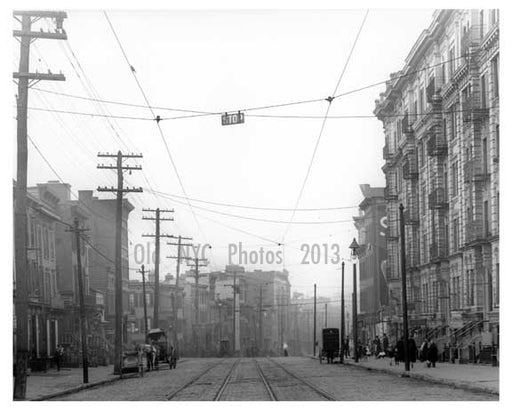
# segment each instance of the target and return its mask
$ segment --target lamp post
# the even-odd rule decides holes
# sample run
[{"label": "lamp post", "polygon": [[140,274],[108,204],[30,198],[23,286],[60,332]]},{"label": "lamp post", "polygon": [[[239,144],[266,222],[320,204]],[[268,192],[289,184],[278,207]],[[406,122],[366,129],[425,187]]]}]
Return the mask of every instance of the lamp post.
[{"label": "lamp post", "polygon": [[345,336],[344,335],[345,325],[344,314],[345,316],[344,309],[344,275],[345,263],[343,260],[341,267],[341,318],[340,341],[340,363],[343,363],[344,357],[344,340]]},{"label": "lamp post", "polygon": [[349,247],[351,250],[351,257],[353,264],[353,300],[352,298],[353,306],[353,329],[354,351],[354,357],[356,364],[358,361],[358,353],[357,346],[358,348],[357,339],[357,278],[356,274],[357,252],[359,246],[355,238],[354,239]]},{"label": "lamp post", "polygon": [[410,372],[409,343],[408,317],[407,300],[406,270],[405,236],[404,217],[404,208],[403,204],[399,204],[400,238],[400,265],[402,288],[402,304],[404,344],[404,356],[405,372]]}]

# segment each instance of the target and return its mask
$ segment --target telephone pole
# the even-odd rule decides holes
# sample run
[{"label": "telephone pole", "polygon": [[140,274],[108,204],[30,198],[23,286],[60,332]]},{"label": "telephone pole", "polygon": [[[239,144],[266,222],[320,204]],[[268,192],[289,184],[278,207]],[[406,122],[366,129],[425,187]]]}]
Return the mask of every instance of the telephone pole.
[{"label": "telephone pole", "polygon": [[313,356],[316,356],[316,321],[317,317],[316,310],[316,284],[314,284],[314,300],[313,319]]},{"label": "telephone pole", "polygon": [[88,231],[89,229],[79,228],[79,222],[78,218],[74,218],[74,227],[65,231],[75,233],[76,247],[77,275],[79,298],[80,321],[81,335],[83,378],[83,383],[85,384],[89,382],[88,377],[88,357],[86,319],[86,315],[84,299],[84,289],[83,274],[81,260],[81,245],[80,236],[82,232]]},{"label": "telephone pole", "polygon": [[263,285],[260,285],[259,294],[259,344],[260,354],[262,353],[263,349],[263,313],[262,308],[263,294]]},{"label": "telephone pole", "polygon": [[154,235],[141,235],[144,237],[155,237],[155,273],[154,296],[154,305],[153,322],[155,328],[159,328],[159,276],[160,254],[160,221],[173,221],[173,218],[169,218],[161,217],[161,213],[171,213],[175,210],[169,210],[157,208],[155,209],[143,209],[143,212],[154,212],[156,216],[152,217],[143,216],[142,219],[145,220],[152,220],[156,221],[156,231]]},{"label": "telephone pole", "polygon": [[[194,322],[196,331],[194,332],[196,336],[195,335],[194,339],[195,350],[197,354],[199,349],[198,342],[197,331],[199,323],[199,278],[202,276],[207,276],[204,274],[199,275],[199,267],[207,266],[207,259],[195,257],[196,258],[189,258],[194,260],[194,264],[187,266],[194,267],[195,290],[194,299],[194,311],[195,309]],[[200,265],[199,262],[204,260],[205,264]]]},{"label": "telephone pole", "polygon": [[135,188],[123,187],[123,171],[142,170],[141,166],[137,165],[132,166],[128,165],[123,165],[123,158],[142,158],[142,154],[123,154],[119,150],[117,154],[105,153],[99,153],[97,157],[106,158],[116,158],[116,165],[105,165],[101,164],[96,167],[99,169],[108,169],[117,171],[117,188],[113,187],[98,187],[98,192],[115,192],[117,197],[116,204],[115,261],[115,347],[114,352],[115,356],[114,363],[114,374],[118,374],[122,376],[122,368],[123,322],[122,277],[122,232],[123,210],[123,194],[133,192],[142,192],[142,188]]},{"label": "telephone pole", "polygon": [[343,261],[341,265],[341,269],[342,273],[341,278],[341,320],[340,327],[341,325],[340,332],[340,345],[341,351],[340,358],[340,362],[343,363],[344,357],[344,351],[345,345],[344,347],[345,331],[345,318],[344,307],[345,309],[344,302],[344,276],[345,262]]},{"label": "telephone pole", "polygon": [[177,305],[179,289],[179,281],[181,258],[181,252],[182,246],[194,246],[189,243],[182,243],[182,240],[192,240],[192,238],[184,237],[179,234],[177,243],[169,242],[166,244],[173,246],[178,246],[178,253],[177,257],[168,256],[168,258],[177,259],[175,285],[173,302],[172,306],[173,310],[173,316],[175,331],[174,330],[175,338],[174,342],[176,350],[178,347],[178,334],[179,330],[177,310]]},{"label": "telephone pole", "polygon": [[141,268],[138,272],[141,273],[142,277],[143,291],[143,300],[144,320],[144,325],[145,343],[147,343],[148,328],[147,323],[147,303],[146,299],[145,280],[145,268],[143,264],[142,263]]},{"label": "telephone pole", "polygon": [[[21,30],[13,30],[13,36],[20,41],[20,54],[19,71],[13,73],[13,78],[18,80],[17,109],[17,170],[14,209],[15,271],[16,283],[15,287],[16,351],[16,359],[14,389],[13,395],[15,400],[24,400],[26,396],[26,382],[29,351],[28,328],[28,292],[27,285],[28,281],[27,266],[27,215],[26,204],[28,153],[27,144],[27,126],[28,92],[29,87],[42,80],[57,81],[65,81],[64,74],[40,73],[29,73],[30,43],[38,38],[66,40],[67,36],[62,26],[64,20],[67,16],[66,12],[50,11],[26,11],[15,10],[12,14],[16,20],[21,23]],[[55,20],[56,26],[56,32],[32,31],[32,23],[42,18],[51,18]]]},{"label": "telephone pole", "polygon": [[402,203],[399,206],[400,240],[400,269],[401,273],[402,295],[402,310],[404,342],[404,359],[405,371],[410,372],[409,344],[408,315],[407,299],[406,266],[405,237],[404,214],[404,207]]}]

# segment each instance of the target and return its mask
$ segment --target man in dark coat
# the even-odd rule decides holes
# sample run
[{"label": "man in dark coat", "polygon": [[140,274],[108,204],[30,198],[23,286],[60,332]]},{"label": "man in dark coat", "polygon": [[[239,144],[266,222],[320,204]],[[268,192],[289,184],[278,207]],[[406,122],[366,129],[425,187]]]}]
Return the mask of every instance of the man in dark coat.
[{"label": "man in dark coat", "polygon": [[429,346],[427,356],[427,360],[431,363],[432,367],[435,367],[435,364],[438,358],[438,349],[436,343],[433,341],[432,341]]},{"label": "man in dark coat", "polygon": [[389,341],[387,336],[384,332],[383,336],[383,340],[382,341],[383,345],[383,349],[387,357],[388,353],[389,345]]},{"label": "man in dark coat", "polygon": [[401,338],[397,343],[397,358],[399,362],[403,362],[404,361],[405,351],[404,339],[402,336]]},{"label": "man in dark coat", "polygon": [[413,364],[416,362],[417,354],[417,347],[414,339],[411,337],[408,341],[408,355],[409,361],[411,365],[411,368],[413,368]]}]

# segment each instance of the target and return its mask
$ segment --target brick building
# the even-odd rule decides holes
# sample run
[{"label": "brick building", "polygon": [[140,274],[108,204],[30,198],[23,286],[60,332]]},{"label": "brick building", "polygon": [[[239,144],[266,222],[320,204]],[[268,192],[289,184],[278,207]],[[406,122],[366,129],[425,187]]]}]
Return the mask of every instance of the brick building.
[{"label": "brick building", "polygon": [[[385,91],[376,102],[375,114],[382,122],[385,130],[384,165],[388,222],[387,250],[388,258],[386,275],[391,295],[400,297],[398,207],[401,202],[405,206],[406,257],[411,324],[421,334],[436,338],[441,346],[449,343],[459,349],[461,357],[470,359],[481,352],[483,357],[488,345],[498,343],[499,279],[499,18],[497,10],[474,10],[436,10],[431,24],[419,37],[409,54],[401,71],[392,74]],[[395,312],[399,315],[401,307],[397,304]]]}]

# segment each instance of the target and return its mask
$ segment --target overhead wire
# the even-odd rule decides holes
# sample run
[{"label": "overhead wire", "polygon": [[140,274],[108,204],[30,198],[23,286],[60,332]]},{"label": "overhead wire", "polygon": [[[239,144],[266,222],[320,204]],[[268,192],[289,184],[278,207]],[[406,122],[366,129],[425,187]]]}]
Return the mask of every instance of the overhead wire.
[{"label": "overhead wire", "polygon": [[[104,14],[113,34],[130,70],[135,81],[146,103],[148,108],[155,119],[157,118],[146,94],[140,82],[133,66],[130,62],[122,44],[114,28],[106,11],[104,11]],[[159,121],[156,121],[156,123],[161,139],[164,144],[166,151],[175,173],[184,196],[188,198],[187,192],[176,164],[172,155]],[[207,242],[206,237],[199,223],[190,203],[189,201],[188,203],[197,226],[205,242]]]},{"label": "overhead wire", "polygon": [[[188,198],[190,201],[202,203],[219,206],[237,208],[254,210],[275,211],[293,211],[293,208],[283,208],[261,207],[220,202],[208,201],[200,199],[192,198]],[[350,209],[358,208],[358,204],[353,206],[328,207],[322,208],[302,208],[295,210],[298,211],[304,212],[309,211],[330,211]],[[171,194],[159,191],[153,191],[158,195],[165,197],[177,198],[182,199],[187,199],[184,197],[179,195]]]},{"label": "overhead wire", "polygon": [[[316,154],[319,145],[322,138],[323,133],[327,119],[331,106],[332,100],[330,100],[326,109],[322,123],[313,151],[310,161],[307,168],[306,174],[303,180],[302,185],[295,203],[293,212],[282,236],[284,238],[285,238],[289,230],[297,209],[305,188]],[[334,96],[335,95],[343,77],[356,45],[367,18],[369,10],[367,10],[361,23],[354,42],[347,58],[345,64],[332,94],[330,95]]]}]

